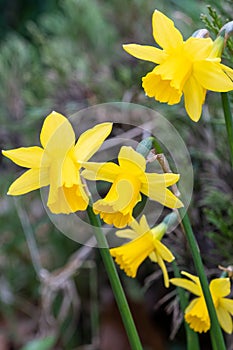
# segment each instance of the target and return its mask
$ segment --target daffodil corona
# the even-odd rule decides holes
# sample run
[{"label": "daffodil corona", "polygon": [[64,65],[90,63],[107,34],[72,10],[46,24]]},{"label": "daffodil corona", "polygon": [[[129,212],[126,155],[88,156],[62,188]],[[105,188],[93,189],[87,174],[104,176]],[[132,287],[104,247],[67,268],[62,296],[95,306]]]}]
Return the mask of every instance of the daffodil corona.
[{"label": "daffodil corona", "polygon": [[174,22],[159,11],[155,10],[152,20],[153,34],[155,40],[162,49],[151,46],[132,44],[123,45],[123,47],[128,53],[137,58],[155,63],[157,66],[142,79],[142,85],[146,93],[149,97],[153,97],[160,102],[167,103],[171,105],[179,103],[183,93],[184,97],[185,107],[188,114],[193,121],[198,121],[201,115],[202,107],[205,100],[206,90],[218,91],[223,92],[233,90],[233,82],[231,78],[233,75],[233,70],[225,65],[221,64],[221,60],[215,53],[214,42],[209,38],[199,38],[191,37],[184,41],[181,33],[174,26]]},{"label": "daffodil corona", "polygon": [[[200,281],[198,277],[193,275],[186,272],[182,272],[183,275],[187,276],[190,280],[182,278],[176,278],[170,279],[170,282],[176,286],[181,287],[189,291],[197,296],[197,298],[194,298],[188,306],[185,311],[185,320],[193,330],[200,333],[207,332],[210,328],[210,320],[207,308],[201,286]],[[215,308],[220,325],[225,332],[231,334],[233,330],[233,324],[232,320],[233,310],[233,300],[226,298],[230,293],[230,278],[216,278],[211,281],[209,286]]]},{"label": "daffodil corona", "polygon": [[79,161],[87,161],[99,148],[112,129],[112,123],[105,123],[97,125],[83,133],[75,145],[75,134],[71,124],[66,117],[56,112],[52,112],[45,120],[40,135],[41,147],[36,146],[24,148],[20,148],[1,152],[7,157],[17,164],[29,169],[14,182],[10,187],[8,193],[10,195],[21,195],[45,186],[50,185],[47,205],[54,214],[62,213],[66,214],[80,210],[86,210],[89,199],[84,189],[79,172],[81,166]]},{"label": "daffodil corona", "polygon": [[146,161],[143,156],[130,147],[122,146],[118,156],[118,165],[112,162],[104,163],[83,162],[82,165],[85,169],[82,174],[87,180],[103,180],[112,183],[111,187],[105,198],[101,199],[94,203],[93,208],[95,214],[100,214],[100,217],[108,224],[112,224],[116,227],[120,228],[124,227],[133,220],[132,212],[134,207],[141,199],[141,193],[158,202],[170,208],[178,208],[184,205],[167,187],[176,183],[179,179],[179,174],[167,173],[163,174],[151,173],[145,173]]},{"label": "daffodil corona", "polygon": [[167,229],[167,225],[163,222],[159,225],[151,229],[149,227],[145,216],[143,215],[139,223],[135,220],[130,223],[131,229],[127,229],[115,232],[120,237],[129,238],[133,240],[120,247],[110,249],[110,254],[114,257],[116,262],[125,272],[129,277],[135,277],[137,272],[138,268],[143,261],[148,257],[154,262],[158,263],[158,264],[162,270],[164,277],[164,282],[166,287],[169,287],[169,282],[167,270],[164,261],[170,262],[174,260],[174,257],[171,252],[161,241],[161,240]]}]

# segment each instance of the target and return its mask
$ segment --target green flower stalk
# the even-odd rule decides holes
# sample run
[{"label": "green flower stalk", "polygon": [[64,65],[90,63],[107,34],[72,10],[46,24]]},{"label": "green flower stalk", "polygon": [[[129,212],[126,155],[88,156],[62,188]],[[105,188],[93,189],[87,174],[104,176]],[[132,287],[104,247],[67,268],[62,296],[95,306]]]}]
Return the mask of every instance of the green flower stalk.
[{"label": "green flower stalk", "polygon": [[[230,154],[231,165],[233,169],[233,118],[232,116],[230,104],[227,92],[222,92],[221,95],[222,104],[224,115],[226,127],[229,146]],[[216,57],[221,57],[223,51],[227,41],[230,36],[232,36],[233,32],[233,21],[227,23],[220,29],[219,34],[214,43],[213,54]],[[233,76],[232,71],[231,71],[227,69],[226,72],[233,81]]]},{"label": "green flower stalk", "polygon": [[99,216],[95,215],[91,206],[89,205],[87,209],[87,213],[91,224],[92,224],[97,242],[100,248],[100,252],[109,278],[116,300],[122,319],[123,323],[125,327],[132,350],[143,350],[132,316],[129,308],[128,303],[126,298],[113,260],[110,254],[108,244],[105,236],[102,231],[101,226],[101,222]]},{"label": "green flower stalk", "polygon": [[181,208],[179,211],[181,215],[183,227],[185,232],[186,236],[192,255],[195,267],[199,278],[209,315],[210,319],[211,326],[210,331],[211,339],[214,350],[226,350],[225,344],[223,336],[218,320],[216,313],[215,307],[213,301],[209,288],[208,280],[205,273],[200,251],[193,232],[188,216],[185,212],[185,209]]}]

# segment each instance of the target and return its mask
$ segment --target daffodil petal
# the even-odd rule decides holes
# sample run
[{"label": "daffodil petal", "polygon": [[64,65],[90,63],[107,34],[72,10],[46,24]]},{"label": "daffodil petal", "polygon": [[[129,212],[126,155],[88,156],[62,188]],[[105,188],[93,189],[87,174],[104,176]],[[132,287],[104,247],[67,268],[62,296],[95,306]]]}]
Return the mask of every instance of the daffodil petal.
[{"label": "daffodil petal", "polygon": [[200,60],[204,58],[208,58],[211,52],[213,46],[213,42],[211,38],[199,38],[191,37],[187,39],[188,40],[184,43],[184,47],[186,54],[187,58],[191,60]]},{"label": "daffodil petal", "polygon": [[189,278],[193,281],[198,285],[200,286],[200,282],[199,277],[196,276],[189,273],[185,271],[181,271],[181,274]]},{"label": "daffodil petal", "polygon": [[135,220],[133,220],[130,224],[130,226],[135,233],[135,234],[140,235],[145,233],[151,230],[150,229],[150,228],[147,222],[145,215],[144,214],[141,218],[139,223]]},{"label": "daffodil petal", "polygon": [[192,120],[196,122],[200,119],[202,111],[202,106],[205,100],[206,93],[206,89],[204,89],[196,79],[192,76],[190,76],[190,77],[186,82],[183,89],[184,94],[185,108],[188,114]]},{"label": "daffodil petal", "polygon": [[163,260],[164,260],[168,262],[172,262],[175,258],[172,253],[163,243],[156,239],[155,238],[154,243],[156,250]]},{"label": "daffodil petal", "polygon": [[118,157],[118,161],[121,168],[128,171],[129,172],[136,176],[141,175],[141,173],[145,171],[146,163],[145,159],[141,154],[137,152],[131,147],[126,146],[122,146],[119,153]]},{"label": "daffodil petal", "polygon": [[82,176],[88,180],[93,180],[98,181],[96,180],[101,180],[109,182],[113,182],[119,173],[120,169],[118,165],[114,163],[108,162],[110,163],[106,163],[86,162],[82,162],[81,165],[86,169],[81,172]]},{"label": "daffodil petal", "polygon": [[164,284],[167,289],[169,286],[169,279],[167,269],[165,264],[163,260],[159,254],[155,254],[157,255],[157,260],[158,264],[160,267],[163,273],[164,280]]},{"label": "daffodil petal", "polygon": [[123,230],[119,230],[115,232],[117,233],[115,233],[118,237],[123,238],[131,239],[132,240],[138,237],[138,234],[133,230],[129,229],[125,229]]},{"label": "daffodil petal", "polygon": [[75,134],[71,124],[70,124],[69,120],[62,115],[56,112],[52,112],[49,116],[47,116],[42,127],[40,138],[42,146],[46,149],[46,152],[54,158],[64,158],[67,153],[74,144],[75,142]]},{"label": "daffodil petal", "polygon": [[151,46],[134,44],[125,44],[127,45],[123,45],[123,49],[128,53],[133,56],[139,59],[145,60],[156,64],[160,64],[161,63],[166,59],[167,55],[164,51],[155,47]]},{"label": "daffodil petal", "polygon": [[142,234],[149,231],[150,229],[150,228],[147,222],[145,214],[144,216],[143,214],[140,220],[140,233]]},{"label": "daffodil petal", "polygon": [[154,252],[152,252],[149,256],[150,260],[153,262],[157,263],[158,262],[156,253]]},{"label": "daffodil petal", "polygon": [[233,82],[223,70],[221,64],[217,62],[214,62],[210,60],[200,60],[202,61],[198,61],[194,62],[193,67],[193,72],[194,76],[199,83],[206,89],[208,90],[215,91],[224,92],[233,90]]},{"label": "daffodil petal", "polygon": [[145,233],[145,230],[143,233],[140,226],[140,222],[139,224],[135,219],[130,223],[130,226],[136,233],[138,235]]},{"label": "daffodil petal", "polygon": [[62,168],[63,164],[62,160],[56,161],[56,160],[52,162],[49,168],[49,169],[50,187],[56,189],[63,186],[63,179]]},{"label": "daffodil petal", "polygon": [[108,136],[110,133],[112,129],[112,123],[106,122],[108,123],[101,123],[86,131],[80,136],[75,146],[75,156],[78,162],[79,161],[86,161],[90,159],[94,153],[98,151],[104,141]]},{"label": "daffodil petal", "polygon": [[201,296],[201,292],[200,287],[196,285],[193,281],[190,281],[186,279],[180,278],[174,278],[170,279],[170,282],[176,286],[179,287],[183,288],[194,294],[198,296]]},{"label": "daffodil petal", "polygon": [[32,147],[26,147],[28,148],[23,147],[15,149],[5,151],[3,149],[2,154],[13,161],[15,163],[20,166],[28,168],[39,168],[41,164],[41,162],[43,155],[44,150],[40,147],[34,146]]},{"label": "daffodil petal", "polygon": [[225,65],[221,64],[220,65],[220,66],[224,72],[228,75],[231,80],[233,81],[233,69],[232,69],[229,67]]},{"label": "daffodil petal", "polygon": [[49,178],[48,169],[44,168],[40,169],[32,169],[28,170],[12,183],[8,191],[9,196],[10,195],[15,195],[13,196],[21,195],[40,188],[49,185]]},{"label": "daffodil petal", "polygon": [[168,173],[164,173],[163,176],[164,176],[165,184],[166,186],[170,186],[178,182],[180,178],[180,174]]},{"label": "daffodil petal", "polygon": [[230,279],[228,278],[215,278],[217,279],[213,279],[210,283],[210,290],[212,294],[213,295],[220,298],[224,297],[230,294]]},{"label": "daffodil petal", "polygon": [[233,316],[233,300],[231,299],[225,298],[221,298],[221,306],[224,308]]},{"label": "daffodil petal", "polygon": [[226,309],[220,306],[216,308],[217,315],[220,325],[225,332],[229,334],[231,334],[233,329],[232,320],[232,318]]},{"label": "daffodil petal", "polygon": [[141,191],[145,194],[150,197],[154,195],[152,194],[159,191],[162,187],[162,189],[168,186],[170,186],[174,184],[179,180],[180,176],[179,174],[167,173],[163,174],[151,173],[146,173],[146,175],[144,179],[143,184]]},{"label": "daffodil petal", "polygon": [[179,180],[179,175],[177,174],[168,174],[171,176],[163,176],[166,174],[146,174],[146,179],[147,181],[143,183],[141,190],[141,192],[148,196],[150,198],[170,208],[178,208],[183,206],[182,202],[169,190],[166,187],[166,180],[169,184],[174,183]]},{"label": "daffodil petal", "polygon": [[160,203],[167,207],[172,209],[176,208],[180,208],[183,207],[183,204],[170,190],[166,189],[165,194],[165,199]]},{"label": "daffodil petal", "polygon": [[183,38],[181,34],[178,29],[175,28],[174,23],[174,22],[158,10],[155,10],[153,14],[152,21],[153,31],[153,35],[155,40],[164,50],[169,51],[173,50],[178,47],[182,45],[183,41]]},{"label": "daffodil petal", "polygon": [[62,174],[62,185],[64,185],[69,188],[70,186],[71,188],[74,184],[78,184],[80,181],[79,174],[79,170],[77,164],[75,163],[74,162],[71,156],[67,155],[67,156],[62,164],[62,170],[61,168]]}]

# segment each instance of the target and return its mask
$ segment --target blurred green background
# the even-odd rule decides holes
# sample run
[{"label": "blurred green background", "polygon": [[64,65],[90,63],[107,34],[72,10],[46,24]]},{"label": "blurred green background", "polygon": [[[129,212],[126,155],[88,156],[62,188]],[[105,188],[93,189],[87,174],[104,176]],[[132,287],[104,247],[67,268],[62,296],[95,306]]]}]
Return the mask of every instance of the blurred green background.
[{"label": "blurred green background", "polygon": [[[182,105],[172,106],[160,105],[155,101],[146,97],[141,87],[141,79],[152,67],[151,63],[139,61],[126,54],[122,48],[122,43],[154,44],[151,32],[151,15],[156,7],[173,19],[186,39],[196,30],[208,26],[214,39],[220,26],[233,18],[232,1],[196,1],[168,0],[164,1],[148,0],[30,0],[0,0],[0,149],[8,149],[39,144],[38,134],[45,116],[54,110],[69,116],[83,108],[108,101],[121,101],[137,103],[157,109],[170,120],[182,136],[192,157],[195,179],[193,198],[190,208],[190,215],[200,244],[207,270],[210,276],[219,275],[218,265],[227,266],[232,264],[233,238],[233,188],[223,115],[218,93],[208,95],[203,115],[198,125],[189,120]],[[74,269],[69,279],[62,279],[62,272],[73,253],[77,255],[82,247],[61,234],[50,221],[41,203],[39,191],[15,200],[6,196],[9,185],[22,171],[0,155],[0,349],[44,350],[49,349],[129,349],[100,258],[96,250],[86,252],[85,263],[77,274]],[[185,349],[185,339],[183,327],[176,330],[177,320],[172,320],[172,311],[166,312],[167,302],[158,308],[153,308],[163,296],[173,292],[162,287],[161,276],[155,278],[147,289],[143,288],[145,278],[154,271],[154,267],[146,261],[139,270],[139,279],[132,281],[122,275],[136,320],[141,320],[143,326],[140,332],[147,349]],[[180,267],[192,270],[192,262],[181,234],[177,229],[179,246],[175,239],[170,240],[180,259]],[[224,61],[233,68],[232,47],[231,43],[225,52]],[[209,342],[207,337],[201,337],[203,348],[208,350]],[[174,303],[173,316],[178,309],[178,304]],[[41,277],[38,271],[40,267],[45,268]],[[172,331],[175,335],[173,339],[168,339]],[[229,349],[233,339],[228,337]]]}]

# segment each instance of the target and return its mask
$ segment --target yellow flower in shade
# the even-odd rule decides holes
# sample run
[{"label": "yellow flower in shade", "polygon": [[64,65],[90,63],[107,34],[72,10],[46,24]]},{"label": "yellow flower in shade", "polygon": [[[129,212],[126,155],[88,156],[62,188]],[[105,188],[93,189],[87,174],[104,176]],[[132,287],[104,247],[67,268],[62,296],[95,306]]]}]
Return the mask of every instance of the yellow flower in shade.
[{"label": "yellow flower in shade", "polygon": [[111,131],[112,123],[105,123],[97,125],[91,129],[83,133],[75,145],[75,134],[71,124],[66,117],[56,112],[52,112],[45,120],[41,131],[40,138],[42,147],[35,146],[26,148],[22,147],[17,149],[2,151],[3,155],[7,157],[17,164],[29,169],[24,173],[10,186],[8,194],[16,196],[50,185],[47,205],[54,214],[62,213],[66,214],[80,210],[85,210],[88,204],[89,200],[80,178],[79,169],[81,168],[80,161],[87,161],[99,148]]},{"label": "yellow flower in shade", "polygon": [[[201,286],[199,278],[193,275],[186,272],[181,273],[186,276],[191,280],[180,278],[176,278],[170,279],[171,283],[179,287],[181,287],[189,291],[197,296],[197,298],[194,298],[188,306],[185,311],[185,320],[194,331],[199,333],[206,332],[210,329],[210,320],[207,308]],[[225,332],[231,334],[233,330],[233,324],[231,315],[233,315],[233,300],[225,297],[230,294],[230,278],[216,278],[211,281],[209,286],[215,308],[220,325]]]},{"label": "yellow flower in shade", "polygon": [[233,76],[233,70],[230,68],[220,63],[221,59],[214,54],[215,50],[213,41],[209,38],[199,38],[191,37],[184,42],[181,33],[174,26],[174,22],[160,12],[156,10],[153,15],[152,22],[154,39],[162,49],[151,46],[132,44],[123,45],[123,47],[128,53],[137,58],[155,63],[157,66],[142,79],[142,85],[146,93],[149,97],[153,97],[160,102],[168,103],[170,105],[179,103],[183,93],[186,111],[193,121],[198,121],[201,115],[202,107],[205,100],[206,90],[219,91],[221,92],[233,90],[233,82],[228,75]]},{"label": "yellow flower in shade", "polygon": [[85,169],[82,174],[87,180],[103,180],[112,183],[111,187],[105,198],[101,199],[94,203],[93,208],[95,214],[100,214],[100,217],[108,224],[112,224],[119,228],[124,227],[133,220],[132,213],[134,207],[141,199],[141,193],[158,202],[170,208],[178,208],[184,205],[167,187],[176,183],[179,179],[179,174],[167,173],[163,174],[151,173],[146,173],[146,159],[132,148],[127,146],[122,146],[118,156],[118,161],[119,165],[111,162],[107,163],[98,163],[88,162],[82,164]]},{"label": "yellow flower in shade", "polygon": [[139,223],[138,224],[136,220],[132,221],[130,225],[132,229],[127,229],[116,232],[117,236],[132,239],[132,241],[120,247],[110,249],[110,254],[114,257],[116,262],[125,272],[129,277],[135,277],[137,272],[138,268],[144,260],[148,257],[154,262],[158,263],[163,273],[165,286],[168,287],[169,285],[169,280],[167,270],[164,261],[170,262],[174,260],[174,257],[171,252],[161,241],[161,240],[167,229],[167,225],[163,222],[157,226],[151,229],[149,227],[145,216],[143,215]]}]

